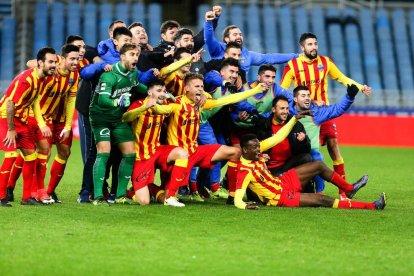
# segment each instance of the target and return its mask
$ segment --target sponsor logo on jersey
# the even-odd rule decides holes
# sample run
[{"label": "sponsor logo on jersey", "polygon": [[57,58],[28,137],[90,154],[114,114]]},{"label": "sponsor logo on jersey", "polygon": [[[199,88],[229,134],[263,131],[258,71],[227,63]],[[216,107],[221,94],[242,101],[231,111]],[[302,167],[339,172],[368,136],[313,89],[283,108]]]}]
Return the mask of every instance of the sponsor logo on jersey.
[{"label": "sponsor logo on jersey", "polygon": [[101,137],[109,137],[110,135],[110,130],[107,128],[103,128],[105,129],[102,129],[99,133]]}]

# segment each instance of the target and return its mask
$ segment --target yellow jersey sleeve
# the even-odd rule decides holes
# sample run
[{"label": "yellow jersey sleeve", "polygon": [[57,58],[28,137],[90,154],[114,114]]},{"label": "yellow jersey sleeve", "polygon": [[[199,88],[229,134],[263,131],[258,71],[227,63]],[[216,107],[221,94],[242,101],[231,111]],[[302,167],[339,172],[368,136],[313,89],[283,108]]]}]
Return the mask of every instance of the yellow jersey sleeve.
[{"label": "yellow jersey sleeve", "polygon": [[260,151],[263,152],[273,147],[282,141],[288,136],[292,129],[295,124],[296,124],[297,120],[295,117],[292,117],[287,124],[280,129],[276,134],[260,142]]}]

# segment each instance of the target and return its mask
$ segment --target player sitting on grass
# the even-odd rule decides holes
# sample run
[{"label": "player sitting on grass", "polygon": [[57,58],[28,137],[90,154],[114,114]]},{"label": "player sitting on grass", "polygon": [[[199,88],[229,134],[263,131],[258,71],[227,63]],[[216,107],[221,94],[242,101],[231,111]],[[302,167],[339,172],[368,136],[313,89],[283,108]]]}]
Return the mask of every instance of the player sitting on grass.
[{"label": "player sitting on grass", "polygon": [[[285,139],[298,119],[304,116],[308,111],[302,111],[290,120],[288,124],[284,127],[275,135],[267,139],[260,142],[254,134],[247,134],[243,136],[241,142],[242,154],[241,161],[238,167],[237,182],[234,203],[237,208],[244,209],[258,209],[259,207],[253,202],[243,203],[243,197],[248,186],[255,193],[261,202],[268,206],[293,207],[321,207],[351,209],[385,209],[386,201],[385,193],[382,193],[378,199],[372,203],[349,200],[355,195],[358,190],[365,186],[369,177],[365,175],[353,185],[349,184],[338,174],[330,169],[321,161],[315,161],[304,164],[288,171],[279,177],[274,177],[266,167],[264,158],[260,154]],[[344,191],[349,199],[341,200],[324,195],[311,193],[301,193],[302,190],[306,190],[309,182],[315,175],[319,175],[325,180],[330,182]]]}]

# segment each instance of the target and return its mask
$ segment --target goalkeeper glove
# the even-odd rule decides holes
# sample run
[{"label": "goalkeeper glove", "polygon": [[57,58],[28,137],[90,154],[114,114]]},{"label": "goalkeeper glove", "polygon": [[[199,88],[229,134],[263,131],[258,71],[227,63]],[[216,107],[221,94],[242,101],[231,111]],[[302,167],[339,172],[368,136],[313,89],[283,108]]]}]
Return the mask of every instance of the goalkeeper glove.
[{"label": "goalkeeper glove", "polygon": [[228,81],[223,81],[223,85],[226,89],[228,91],[233,94],[233,93],[237,93],[238,91],[237,87],[232,83]]},{"label": "goalkeeper glove", "polygon": [[130,98],[131,94],[129,93],[123,93],[120,98],[114,100],[114,106],[121,106],[119,107],[125,108],[129,106],[130,104]]},{"label": "goalkeeper glove", "polygon": [[354,98],[358,92],[359,91],[358,87],[354,84],[350,85],[348,85],[347,88],[347,94],[352,98]]}]

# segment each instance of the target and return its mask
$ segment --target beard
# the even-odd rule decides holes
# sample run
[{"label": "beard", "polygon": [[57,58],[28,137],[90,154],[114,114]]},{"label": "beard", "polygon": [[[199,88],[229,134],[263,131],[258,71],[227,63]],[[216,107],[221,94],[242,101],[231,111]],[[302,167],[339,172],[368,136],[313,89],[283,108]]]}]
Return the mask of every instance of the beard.
[{"label": "beard", "polygon": [[304,53],[307,58],[311,59],[315,59],[316,58],[318,54],[316,50],[315,53],[315,54],[310,53],[312,52],[306,52]]}]

